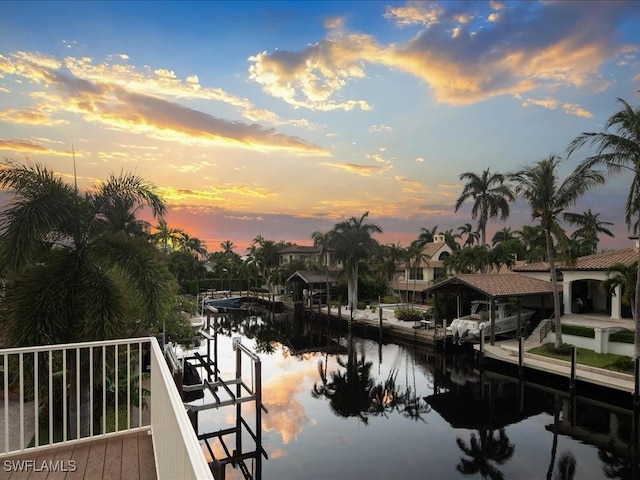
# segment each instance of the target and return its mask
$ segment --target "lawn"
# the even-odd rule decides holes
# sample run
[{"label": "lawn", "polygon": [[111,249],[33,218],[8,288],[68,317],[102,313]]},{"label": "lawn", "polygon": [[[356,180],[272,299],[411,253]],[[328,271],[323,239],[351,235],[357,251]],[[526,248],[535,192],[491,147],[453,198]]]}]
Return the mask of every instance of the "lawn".
[{"label": "lawn", "polygon": [[[577,348],[577,363],[594,367],[607,369],[626,373],[633,374],[634,370],[634,365],[633,361],[630,357],[612,354],[600,354],[588,349]],[[553,344],[550,343],[531,349],[530,353],[568,361],[571,362],[571,350],[566,348],[556,351]]]}]

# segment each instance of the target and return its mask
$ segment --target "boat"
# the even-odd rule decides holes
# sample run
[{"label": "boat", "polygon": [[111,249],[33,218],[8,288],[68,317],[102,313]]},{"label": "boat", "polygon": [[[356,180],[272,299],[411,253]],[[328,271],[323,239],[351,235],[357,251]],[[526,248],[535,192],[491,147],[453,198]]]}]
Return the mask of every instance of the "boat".
[{"label": "boat", "polygon": [[217,298],[205,298],[203,301],[203,307],[213,307],[221,311],[241,309],[241,296],[227,296],[229,297]]},{"label": "boat", "polygon": [[[483,328],[485,338],[489,337],[490,333],[491,320],[490,311],[491,306],[489,301],[485,300],[472,301],[470,314],[457,318],[452,321],[451,325],[447,327],[447,333],[451,334],[454,342],[459,343],[478,343],[480,340],[480,332]],[[516,331],[517,326],[518,308],[515,302],[494,302],[495,328],[494,335],[502,335]],[[522,326],[532,318],[535,313],[535,310],[520,308],[520,321]]]}]

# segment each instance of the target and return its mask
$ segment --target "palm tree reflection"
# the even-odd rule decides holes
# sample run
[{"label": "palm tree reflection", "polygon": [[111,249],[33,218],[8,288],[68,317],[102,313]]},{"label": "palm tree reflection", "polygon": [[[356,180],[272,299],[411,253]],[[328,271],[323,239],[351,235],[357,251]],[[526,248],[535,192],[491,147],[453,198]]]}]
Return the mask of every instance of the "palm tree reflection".
[{"label": "palm tree reflection", "polygon": [[484,428],[478,430],[478,435],[472,433],[468,445],[460,438],[456,439],[457,446],[470,458],[461,458],[459,463],[455,468],[464,475],[472,475],[479,474],[484,478],[489,478],[493,480],[499,480],[504,479],[504,474],[491,463],[494,462],[499,465],[503,464],[513,456],[515,449],[515,445],[510,443],[503,427],[498,430],[493,430]]},{"label": "palm tree reflection", "polygon": [[392,369],[385,380],[378,384],[371,378],[371,370],[373,363],[365,359],[364,351],[357,353],[353,347],[353,338],[350,336],[346,363],[342,357],[337,357],[337,364],[345,370],[328,373],[328,354],[324,360],[319,360],[318,367],[320,382],[314,384],[311,393],[314,398],[324,397],[329,399],[332,410],[337,414],[344,417],[357,417],[366,424],[369,416],[382,416],[387,417],[392,412],[398,412],[408,418],[423,420],[421,415],[430,411],[429,405],[408,385],[403,392],[396,383],[398,373],[397,369]]}]

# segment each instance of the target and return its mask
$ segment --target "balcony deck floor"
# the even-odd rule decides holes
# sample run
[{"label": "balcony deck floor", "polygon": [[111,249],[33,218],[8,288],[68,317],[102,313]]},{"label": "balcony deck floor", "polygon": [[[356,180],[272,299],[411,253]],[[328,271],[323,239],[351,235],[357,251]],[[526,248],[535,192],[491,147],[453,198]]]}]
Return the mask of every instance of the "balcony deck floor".
[{"label": "balcony deck floor", "polygon": [[[118,479],[139,480],[153,479],[157,478],[155,467],[152,438],[147,431],[129,433],[72,445],[63,446],[0,458],[0,479],[21,480],[25,479],[38,480]],[[50,471],[49,466],[56,467],[58,471]],[[30,462],[17,462],[21,460]]]}]

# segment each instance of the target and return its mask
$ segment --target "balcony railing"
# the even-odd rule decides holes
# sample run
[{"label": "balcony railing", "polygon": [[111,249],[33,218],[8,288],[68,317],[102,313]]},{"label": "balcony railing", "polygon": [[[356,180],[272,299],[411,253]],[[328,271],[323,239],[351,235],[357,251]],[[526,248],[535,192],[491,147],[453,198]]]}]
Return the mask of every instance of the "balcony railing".
[{"label": "balcony railing", "polygon": [[37,451],[54,446],[59,447],[131,432],[151,430],[157,478],[214,479],[174,383],[155,338],[133,338],[120,340],[4,349],[0,350],[1,401],[4,426],[0,443],[0,457]]}]

